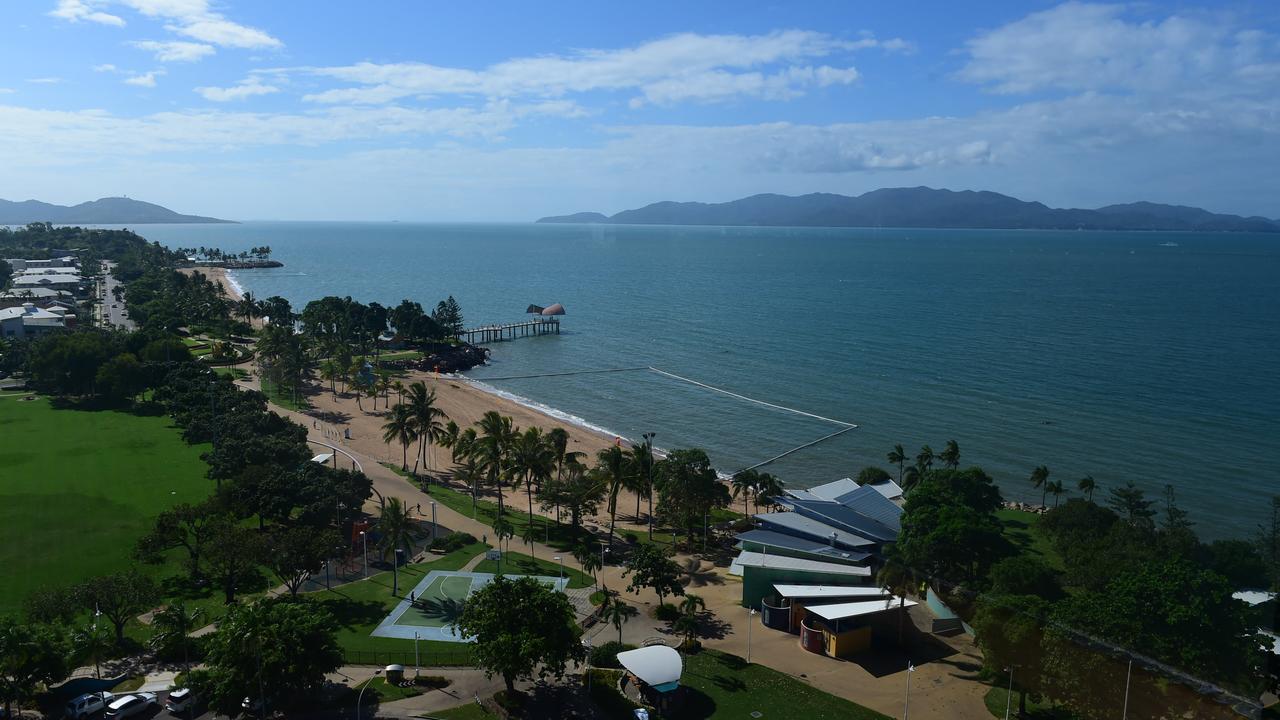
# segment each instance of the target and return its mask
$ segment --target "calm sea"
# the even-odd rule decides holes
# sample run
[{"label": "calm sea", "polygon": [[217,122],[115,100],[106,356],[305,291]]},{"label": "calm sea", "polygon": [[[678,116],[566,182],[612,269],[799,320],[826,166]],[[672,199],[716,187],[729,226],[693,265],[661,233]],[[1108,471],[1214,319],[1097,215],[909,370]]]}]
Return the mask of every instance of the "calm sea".
[{"label": "calm sea", "polygon": [[[563,334],[494,345],[492,365],[470,373],[477,378],[649,365],[756,399],[859,425],[857,429],[776,462],[768,468],[793,486],[808,486],[851,475],[867,464],[882,465],[894,442],[914,449],[957,439],[966,463],[980,464],[996,477],[1008,498],[1040,500],[1025,478],[1042,463],[1070,488],[1087,473],[1105,487],[1132,480],[1157,496],[1171,483],[1206,537],[1251,534],[1264,515],[1268,496],[1280,490],[1280,237],[1235,234],[590,226],[512,224],[282,223],[143,227],[143,235],[171,246],[215,246],[232,251],[268,244],[284,269],[237,272],[237,282],[258,297],[279,293],[296,306],[329,293],[392,305],[407,296],[429,307],[449,293],[462,304],[468,324],[520,321],[527,304],[564,303]],[[837,425],[740,400],[648,371],[491,381],[496,388],[628,438],[655,430],[659,447],[704,447],[722,471],[733,472],[839,429]]]}]

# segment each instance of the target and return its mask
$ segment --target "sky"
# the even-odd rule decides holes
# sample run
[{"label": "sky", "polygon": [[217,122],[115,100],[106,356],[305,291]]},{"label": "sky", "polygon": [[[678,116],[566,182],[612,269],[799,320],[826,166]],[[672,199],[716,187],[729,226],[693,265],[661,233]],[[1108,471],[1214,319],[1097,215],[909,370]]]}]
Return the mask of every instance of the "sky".
[{"label": "sky", "polygon": [[517,221],[576,211],[615,212],[662,200],[720,202],[757,193],[862,192],[882,187],[919,186],[993,190],[1059,207],[1089,207],[1142,200],[1202,206],[1214,211],[1280,217],[1280,2],[1263,1],[1094,3],[1015,0],[976,3],[851,0],[777,3],[709,2],[318,2],[226,0],[6,0],[0,8],[0,198],[69,204],[123,194],[187,212],[235,219]]}]

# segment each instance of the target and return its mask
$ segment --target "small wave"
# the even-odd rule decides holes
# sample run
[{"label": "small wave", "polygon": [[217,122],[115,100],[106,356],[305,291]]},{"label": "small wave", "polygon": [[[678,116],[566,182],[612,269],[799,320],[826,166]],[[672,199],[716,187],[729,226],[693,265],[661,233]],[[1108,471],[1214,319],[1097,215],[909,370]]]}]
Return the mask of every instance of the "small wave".
[{"label": "small wave", "polygon": [[223,274],[228,283],[233,289],[236,294],[243,297],[245,293],[245,289],[238,280],[233,270],[228,270]]},{"label": "small wave", "polygon": [[500,389],[476,379],[457,374],[449,374],[445,377],[461,380],[483,392],[503,398],[561,421],[600,434],[610,437],[617,437],[630,442],[628,438],[606,427],[592,423],[583,418],[511,392]]}]

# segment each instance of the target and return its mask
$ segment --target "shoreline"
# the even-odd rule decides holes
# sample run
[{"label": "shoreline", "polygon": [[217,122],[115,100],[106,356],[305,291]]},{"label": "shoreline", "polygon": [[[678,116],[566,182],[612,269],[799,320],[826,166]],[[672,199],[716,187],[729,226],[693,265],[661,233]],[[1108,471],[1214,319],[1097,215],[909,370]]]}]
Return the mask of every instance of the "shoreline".
[{"label": "shoreline", "polygon": [[199,273],[215,284],[222,286],[227,296],[234,300],[241,300],[244,295],[243,289],[226,268],[219,267],[179,268],[179,272],[192,275]]}]

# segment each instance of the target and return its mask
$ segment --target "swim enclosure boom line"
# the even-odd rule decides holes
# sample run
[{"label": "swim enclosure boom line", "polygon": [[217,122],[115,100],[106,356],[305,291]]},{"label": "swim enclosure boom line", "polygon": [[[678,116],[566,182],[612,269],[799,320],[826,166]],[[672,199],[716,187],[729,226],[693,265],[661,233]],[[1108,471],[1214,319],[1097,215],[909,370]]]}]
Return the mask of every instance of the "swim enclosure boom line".
[{"label": "swim enclosure boom line", "polygon": [[481,382],[581,375],[614,373],[638,371],[648,371],[738,399],[743,401],[841,426],[840,430],[792,448],[761,462],[742,469],[738,472],[756,469],[771,464],[796,452],[816,445],[858,428],[857,424],[839,420],[753,398],[718,387],[662,370],[652,366],[627,367],[583,370],[521,375],[474,378]]}]

